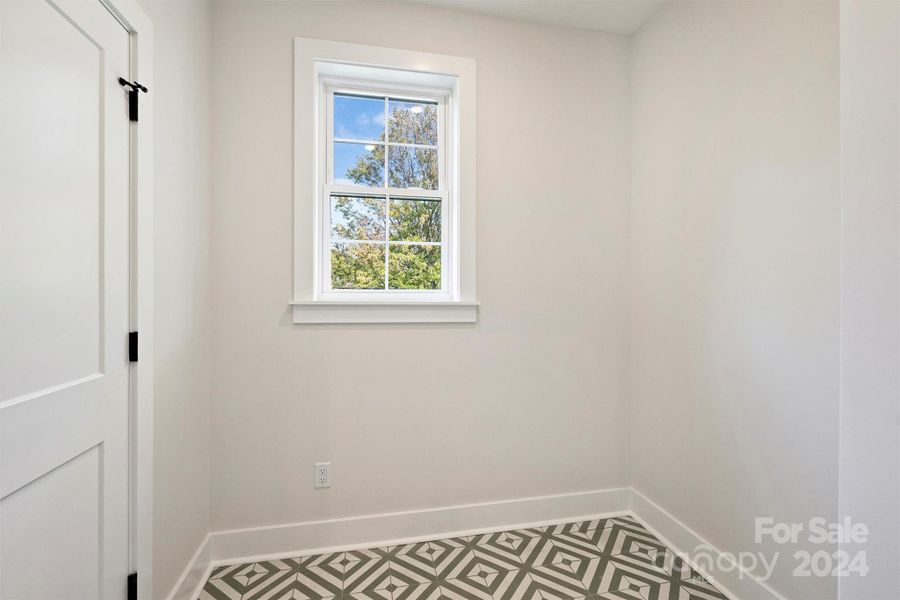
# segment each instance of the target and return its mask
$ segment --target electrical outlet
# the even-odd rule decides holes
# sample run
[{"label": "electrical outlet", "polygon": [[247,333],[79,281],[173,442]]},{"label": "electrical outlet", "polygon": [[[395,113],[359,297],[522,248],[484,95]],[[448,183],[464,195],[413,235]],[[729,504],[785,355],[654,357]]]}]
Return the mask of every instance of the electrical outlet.
[{"label": "electrical outlet", "polygon": [[314,488],[331,488],[331,462],[326,462],[324,463],[315,463],[315,475]]}]

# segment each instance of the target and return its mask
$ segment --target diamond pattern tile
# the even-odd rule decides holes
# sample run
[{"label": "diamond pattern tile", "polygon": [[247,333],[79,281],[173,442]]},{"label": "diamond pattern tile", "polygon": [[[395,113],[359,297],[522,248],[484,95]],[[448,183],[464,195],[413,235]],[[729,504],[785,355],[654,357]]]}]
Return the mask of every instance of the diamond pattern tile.
[{"label": "diamond pattern tile", "polygon": [[198,600],[728,600],[719,591],[660,541],[633,516],[621,516],[393,546],[219,567],[214,569]]}]

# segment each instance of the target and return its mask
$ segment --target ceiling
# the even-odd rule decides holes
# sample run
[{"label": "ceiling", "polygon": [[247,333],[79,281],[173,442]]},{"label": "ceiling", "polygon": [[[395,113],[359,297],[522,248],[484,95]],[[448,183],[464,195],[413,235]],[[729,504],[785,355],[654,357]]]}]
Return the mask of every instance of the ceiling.
[{"label": "ceiling", "polygon": [[424,3],[449,9],[535,23],[579,28],[628,35],[632,34],[651,18],[665,0],[419,0]]}]

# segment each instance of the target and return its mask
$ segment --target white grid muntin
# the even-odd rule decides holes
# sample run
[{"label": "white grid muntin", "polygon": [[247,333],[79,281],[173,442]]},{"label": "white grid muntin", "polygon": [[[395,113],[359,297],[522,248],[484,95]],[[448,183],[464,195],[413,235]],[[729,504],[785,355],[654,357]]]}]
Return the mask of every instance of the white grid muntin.
[{"label": "white grid muntin", "polygon": [[[318,199],[319,229],[318,283],[317,298],[322,300],[385,301],[446,301],[454,299],[458,292],[458,278],[454,273],[454,233],[452,224],[455,220],[451,189],[448,141],[448,129],[452,124],[452,116],[448,114],[452,90],[441,88],[431,88],[394,84],[384,86],[365,80],[321,78],[319,104],[326,109],[320,112],[319,170],[324,182]],[[331,248],[333,242],[344,244],[372,244],[385,246],[385,281],[383,289],[334,289],[331,284]],[[363,197],[383,199],[385,203],[385,240],[332,240],[331,202],[332,196]],[[441,288],[436,290],[412,290],[390,289],[389,259],[390,245],[441,247]],[[392,198],[439,201],[441,205],[441,242],[411,242],[390,240],[390,203]],[[334,94],[383,99],[385,115],[384,141],[334,137]],[[334,183],[334,143],[349,143],[362,145],[385,146],[385,162],[383,170],[383,186],[377,187]],[[389,141],[390,114],[389,100],[430,103],[437,106],[438,138],[436,145],[395,142]],[[438,150],[438,190],[390,187],[389,157],[390,147],[426,148]]]}]

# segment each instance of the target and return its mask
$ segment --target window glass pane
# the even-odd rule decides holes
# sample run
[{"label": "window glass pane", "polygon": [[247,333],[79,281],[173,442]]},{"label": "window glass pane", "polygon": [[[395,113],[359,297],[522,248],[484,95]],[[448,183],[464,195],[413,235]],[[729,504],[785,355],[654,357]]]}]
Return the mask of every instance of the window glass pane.
[{"label": "window glass pane", "polygon": [[332,230],[332,237],[338,239],[361,240],[385,240],[385,198],[379,198],[336,196],[332,196],[330,215]]},{"label": "window glass pane", "polygon": [[384,187],[384,153],[385,149],[384,145],[372,144],[334,143],[333,175],[335,184],[346,185],[359,185],[373,187]]},{"label": "window glass pane", "polygon": [[400,199],[390,198],[390,240],[398,241],[441,242],[441,204],[440,200]]},{"label": "window glass pane", "polygon": [[389,104],[390,121],[388,126],[389,134],[389,141],[393,142],[432,145],[438,145],[437,104],[429,103],[396,100],[390,99]]},{"label": "window glass pane", "polygon": [[441,289],[441,246],[429,246],[390,244],[389,265],[389,289],[411,289],[428,290]]},{"label": "window glass pane", "polygon": [[394,146],[389,148],[389,154],[390,186],[396,188],[417,188],[431,190],[438,190],[438,168],[437,151],[433,149],[408,147],[404,146]]},{"label": "window glass pane", "polygon": [[384,99],[335,94],[334,98],[333,113],[334,129],[333,134],[335,138],[340,138],[373,141],[384,141],[385,116],[384,111]]},{"label": "window glass pane", "polygon": [[383,289],[385,276],[385,244],[362,244],[333,243],[331,254],[331,280],[333,289]]}]

